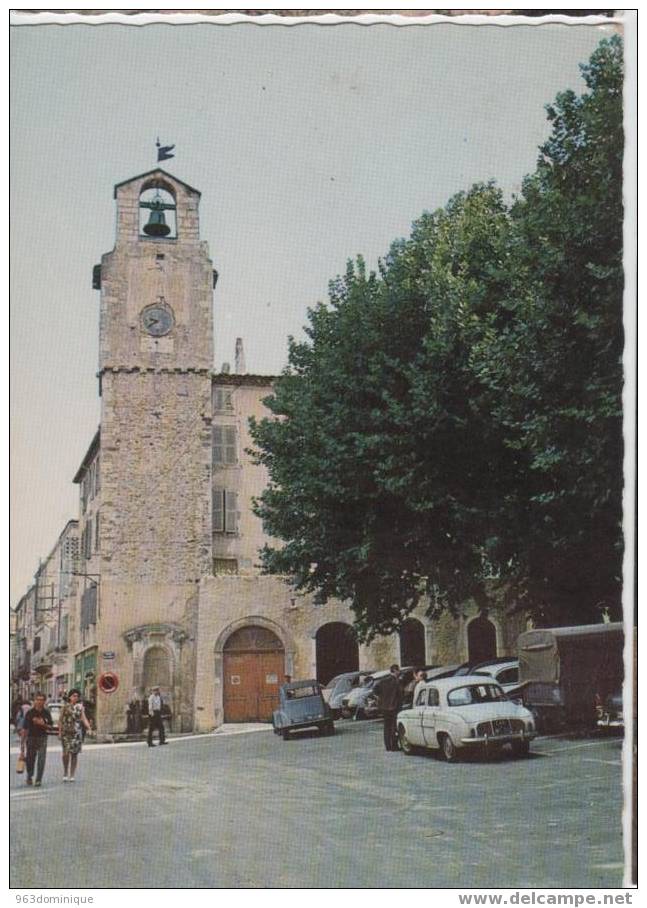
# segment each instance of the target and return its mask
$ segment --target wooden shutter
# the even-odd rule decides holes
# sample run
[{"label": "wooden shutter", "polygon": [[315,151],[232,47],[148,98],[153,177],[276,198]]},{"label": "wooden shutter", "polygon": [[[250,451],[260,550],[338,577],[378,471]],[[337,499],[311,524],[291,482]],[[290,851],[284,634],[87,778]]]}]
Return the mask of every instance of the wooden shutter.
[{"label": "wooden shutter", "polygon": [[214,488],[213,493],[213,507],[212,524],[213,532],[221,533],[225,531],[224,491],[222,488]]},{"label": "wooden shutter", "polygon": [[213,426],[213,464],[224,464],[224,435],[222,426]]},{"label": "wooden shutter", "polygon": [[215,390],[214,395],[214,410],[221,412],[230,412],[233,410],[232,399],[232,391],[220,388]]},{"label": "wooden shutter", "polygon": [[232,465],[237,463],[236,438],[236,426],[213,426],[213,463],[220,465]]},{"label": "wooden shutter", "polygon": [[225,426],[224,429],[225,457],[225,464],[237,464],[236,439],[236,426]]},{"label": "wooden shutter", "polygon": [[226,490],[224,495],[225,501],[225,524],[226,532],[231,533],[237,533],[237,492]]}]

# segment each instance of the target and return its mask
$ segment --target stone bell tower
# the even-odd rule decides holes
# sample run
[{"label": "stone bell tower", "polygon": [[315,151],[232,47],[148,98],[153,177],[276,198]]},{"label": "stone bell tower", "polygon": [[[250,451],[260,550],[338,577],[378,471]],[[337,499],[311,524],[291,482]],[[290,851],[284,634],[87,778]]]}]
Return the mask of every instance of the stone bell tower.
[{"label": "stone bell tower", "polygon": [[101,400],[101,526],[100,648],[115,654],[113,668],[120,680],[119,690],[98,700],[98,730],[108,732],[121,728],[127,702],[157,683],[172,709],[174,731],[191,730],[195,666],[194,649],[198,581],[211,570],[211,374],[213,359],[212,295],[215,275],[206,244],[200,240],[198,210],[201,193],[159,168],[117,184],[114,191],[117,208],[116,244],[95,269],[94,284],[101,291],[99,373]]}]

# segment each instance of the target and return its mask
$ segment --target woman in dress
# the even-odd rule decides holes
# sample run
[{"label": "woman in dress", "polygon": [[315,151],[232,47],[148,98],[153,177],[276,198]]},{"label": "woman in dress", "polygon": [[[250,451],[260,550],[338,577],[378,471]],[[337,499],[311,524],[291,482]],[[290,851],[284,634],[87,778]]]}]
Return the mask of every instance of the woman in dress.
[{"label": "woman in dress", "polygon": [[78,689],[73,689],[69,693],[67,702],[61,710],[59,721],[59,736],[61,740],[63,751],[62,757],[64,772],[63,782],[74,782],[78,756],[81,751],[83,739],[83,729],[90,731],[91,726],[85,714],[83,705],[80,701],[80,693]]}]

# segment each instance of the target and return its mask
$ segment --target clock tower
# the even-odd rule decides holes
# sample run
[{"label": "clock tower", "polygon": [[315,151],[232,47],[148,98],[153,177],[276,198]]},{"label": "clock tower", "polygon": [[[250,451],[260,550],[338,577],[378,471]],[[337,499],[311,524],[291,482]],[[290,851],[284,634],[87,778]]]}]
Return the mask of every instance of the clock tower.
[{"label": "clock tower", "polygon": [[94,271],[94,286],[101,291],[99,371],[101,402],[100,617],[102,645],[113,654],[120,683],[119,692],[100,698],[98,720],[103,728],[116,727],[130,698],[148,696],[149,688],[158,684],[173,713],[175,732],[192,728],[198,583],[212,568],[211,505],[211,377],[213,360],[212,297],[215,274],[206,245],[199,236],[199,192],[159,168],[116,185],[117,231],[115,246]]}]

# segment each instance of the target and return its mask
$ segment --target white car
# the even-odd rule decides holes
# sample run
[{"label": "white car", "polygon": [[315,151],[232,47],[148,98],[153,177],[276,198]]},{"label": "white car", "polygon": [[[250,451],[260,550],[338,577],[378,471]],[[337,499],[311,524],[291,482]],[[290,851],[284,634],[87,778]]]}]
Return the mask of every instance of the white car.
[{"label": "white car", "polygon": [[329,706],[334,719],[339,718],[342,713],[342,703],[343,697],[360,684],[364,677],[371,673],[366,671],[361,672],[357,671],[344,673],[334,677],[326,686],[322,692],[323,697]]},{"label": "white car", "polygon": [[420,748],[440,749],[447,762],[455,761],[459,753],[481,749],[492,754],[508,743],[517,756],[525,756],[529,753],[530,741],[537,735],[533,717],[527,709],[508,700],[499,684],[482,676],[468,675],[450,677],[428,682],[419,692],[414,705],[398,714],[397,727],[401,750],[408,755]]},{"label": "white car", "polygon": [[482,664],[474,668],[472,674],[488,676],[494,679],[503,689],[506,693],[511,690],[516,689],[519,685],[519,659],[513,659],[507,662],[487,664]]},{"label": "white car", "polygon": [[389,670],[381,670],[362,678],[359,684],[343,696],[341,711],[343,717],[348,718],[352,716],[357,719],[373,717],[379,715],[379,702],[376,690],[381,680],[391,674]]}]

